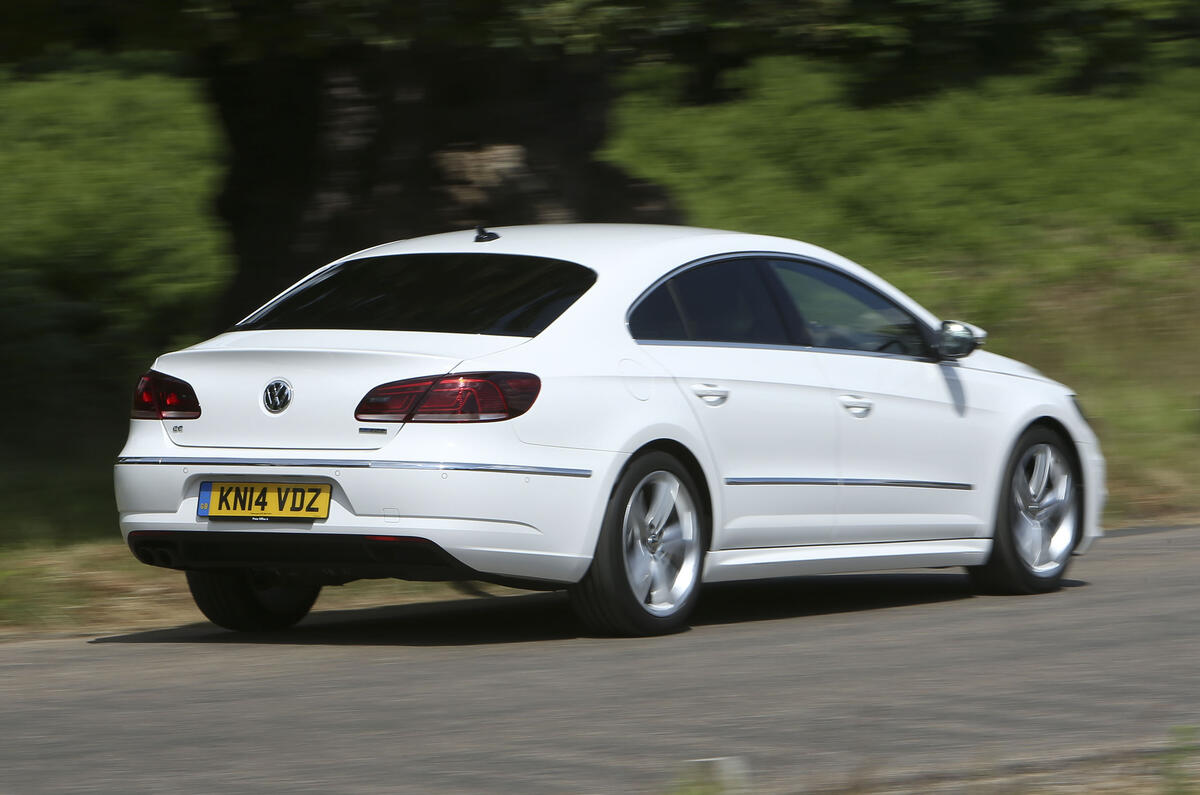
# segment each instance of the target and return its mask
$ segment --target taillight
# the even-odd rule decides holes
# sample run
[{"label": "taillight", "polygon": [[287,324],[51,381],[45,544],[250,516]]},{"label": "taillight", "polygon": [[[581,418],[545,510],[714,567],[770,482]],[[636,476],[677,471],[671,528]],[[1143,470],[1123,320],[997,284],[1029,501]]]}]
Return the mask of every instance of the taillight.
[{"label": "taillight", "polygon": [[200,405],[192,387],[184,381],[152,370],[141,377],[135,390],[131,415],[134,419],[159,419],[166,420],[198,418],[201,414]]},{"label": "taillight", "polygon": [[494,372],[424,377],[384,384],[373,389],[361,400],[355,412],[356,420],[370,422],[484,422],[510,419],[526,413],[540,392],[540,380],[530,373]]},{"label": "taillight", "polygon": [[403,422],[410,416],[413,410],[436,381],[437,377],[431,377],[388,383],[374,388],[361,400],[355,412],[355,418],[361,421],[374,422]]}]

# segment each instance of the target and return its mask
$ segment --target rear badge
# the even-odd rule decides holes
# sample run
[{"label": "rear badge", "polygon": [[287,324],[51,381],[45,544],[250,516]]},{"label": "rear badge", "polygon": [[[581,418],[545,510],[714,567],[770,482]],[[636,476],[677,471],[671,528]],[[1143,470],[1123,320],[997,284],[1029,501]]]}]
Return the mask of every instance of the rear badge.
[{"label": "rear badge", "polygon": [[285,410],[292,400],[293,392],[291,385],[287,381],[280,379],[275,379],[266,386],[263,395],[263,402],[266,409],[273,414],[277,414]]}]

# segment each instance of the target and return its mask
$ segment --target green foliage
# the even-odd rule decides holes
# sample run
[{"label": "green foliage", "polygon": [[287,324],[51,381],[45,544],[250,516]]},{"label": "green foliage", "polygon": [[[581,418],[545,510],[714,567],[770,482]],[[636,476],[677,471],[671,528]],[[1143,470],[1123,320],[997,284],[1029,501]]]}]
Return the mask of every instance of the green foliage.
[{"label": "green foliage", "polygon": [[855,67],[854,81],[860,96],[872,100],[887,99],[974,80],[986,75],[1030,67],[1057,77],[1063,86],[1088,89],[1140,80],[1154,63],[1156,55],[1172,50],[1163,43],[1190,39],[1194,46],[1200,32],[1192,0],[904,0],[852,0],[842,5],[837,25],[837,41]]},{"label": "green foliage", "polygon": [[124,75],[102,71],[51,72],[31,81],[0,73],[0,317],[0,411],[5,416],[0,496],[6,512],[0,539],[77,535],[93,527],[115,525],[108,470],[119,443],[135,378],[165,348],[192,340],[210,321],[212,301],[231,271],[223,235],[212,218],[211,206],[220,168],[220,141],[192,82],[154,74]]},{"label": "green foliage", "polygon": [[212,198],[219,173],[218,139],[192,84],[178,79],[152,75],[123,77],[102,72],[65,72],[30,81],[0,76],[0,221],[0,267],[3,271],[0,343],[6,363],[17,363],[25,382],[30,374],[81,379],[92,388],[109,386],[116,375],[127,392],[130,371],[146,367],[160,347],[182,332],[193,331],[207,318],[211,300],[230,272],[223,239],[211,217]]},{"label": "green foliage", "polygon": [[1139,79],[1162,45],[1197,55],[1200,19],[1194,0],[732,0],[652,0],[638,3],[583,0],[460,0],[454,3],[400,3],[383,0],[308,0],[302,3],[246,3],[233,0],[135,0],[123,3],[75,4],[68,14],[42,0],[13,0],[9,23],[0,28],[0,51],[23,61],[57,45],[110,50],[164,48],[198,56],[199,61],[250,62],[283,56],[318,59],[359,48],[411,49],[420,51],[518,47],[529,57],[562,54],[630,59],[661,55],[686,64],[705,82],[728,66],[765,53],[831,56],[853,65],[861,99],[888,100],[1019,68],[1057,69],[1067,84],[1087,87]]},{"label": "green foliage", "polygon": [[1200,69],[1171,69],[1129,96],[1073,96],[1047,92],[1040,76],[994,78],[971,90],[952,90],[922,101],[859,110],[845,98],[846,72],[797,58],[765,58],[732,76],[745,98],[718,106],[689,107],[671,103],[663,87],[678,82],[678,70],[650,65],[634,70],[627,81],[629,92],[619,105],[607,155],[623,168],[667,187],[695,224],[795,237],[826,246],[876,269],[941,315],[975,321],[992,331],[991,349],[1022,358],[1079,389],[1097,422],[1110,459],[1114,506],[1128,513],[1197,508],[1200,437],[1200,323],[1194,315],[1200,296],[1200,172]]}]

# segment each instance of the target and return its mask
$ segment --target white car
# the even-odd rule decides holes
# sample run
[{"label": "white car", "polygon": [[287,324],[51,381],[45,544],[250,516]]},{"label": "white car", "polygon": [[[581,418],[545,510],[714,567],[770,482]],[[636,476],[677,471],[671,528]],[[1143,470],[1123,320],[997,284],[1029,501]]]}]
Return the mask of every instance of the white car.
[{"label": "white car", "polygon": [[321,587],[368,577],[484,580],[535,588],[567,589],[581,617],[601,632],[650,635],[683,626],[704,582],[914,567],[965,566],[980,586],[1014,593],[1058,588],[1068,563],[1097,537],[1105,494],[1104,459],[1070,389],[1015,361],[978,350],[985,334],[974,326],[938,319],[878,276],[829,251],[789,239],[680,227],[625,225],[550,225],[448,233],[387,244],[350,255],[311,274],[221,335],[158,359],[135,390],[130,435],[114,469],[121,528],[134,556],[149,564],[184,570],[196,602],[208,619],[235,631],[289,627],[307,614]]}]

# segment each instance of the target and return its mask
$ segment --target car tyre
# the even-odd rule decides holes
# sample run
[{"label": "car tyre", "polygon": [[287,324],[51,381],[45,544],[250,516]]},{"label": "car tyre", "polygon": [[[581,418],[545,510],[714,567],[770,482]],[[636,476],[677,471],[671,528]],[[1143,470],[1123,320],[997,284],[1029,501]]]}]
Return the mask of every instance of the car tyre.
[{"label": "car tyre", "polygon": [[308,614],[321,589],[320,585],[294,584],[258,584],[250,572],[243,571],[225,572],[201,571],[188,571],[186,575],[189,588],[197,606],[210,621],[223,628],[238,631],[255,632],[279,630],[293,626]]},{"label": "car tyre", "polygon": [[993,545],[988,562],[967,569],[978,590],[991,593],[1026,594],[1049,592],[1059,588],[1081,534],[1083,513],[1080,469],[1069,444],[1060,434],[1045,426],[1033,426],[1022,434],[1004,471],[996,514]]},{"label": "car tyre", "polygon": [[692,475],[674,456],[655,450],[632,460],[619,478],[608,501],[594,558],[586,576],[570,590],[571,602],[578,616],[593,630],[603,634],[630,635],[653,635],[674,632],[684,627],[698,600],[704,555],[707,548],[709,521],[702,496]]}]

